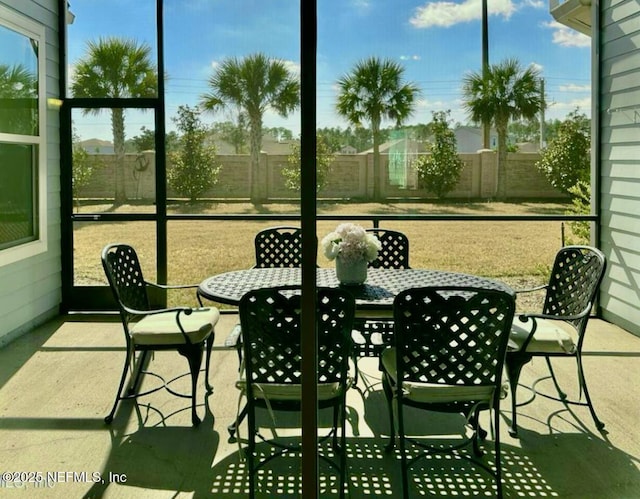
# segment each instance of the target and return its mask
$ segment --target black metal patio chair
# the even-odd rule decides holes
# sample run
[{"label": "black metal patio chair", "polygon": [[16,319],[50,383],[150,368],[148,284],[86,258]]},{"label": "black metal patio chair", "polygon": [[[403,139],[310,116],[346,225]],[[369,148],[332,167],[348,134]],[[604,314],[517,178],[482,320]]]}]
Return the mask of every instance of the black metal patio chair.
[{"label": "black metal patio chair", "polygon": [[[568,246],[561,249],[556,255],[548,283],[541,287],[517,292],[522,293],[546,289],[542,312],[520,314],[514,321],[506,363],[512,398],[512,416],[511,435],[517,435],[517,388],[522,367],[535,357],[545,357],[550,375],[536,380],[531,387],[534,393],[567,404],[587,406],[598,430],[604,430],[604,424],[597,416],[588,391],[582,360],[582,351],[587,326],[594,302],[606,268],[606,260],[602,252],[595,248],[587,246]],[[580,400],[571,400],[567,396],[560,387],[551,363],[551,357],[560,358],[572,357],[576,359],[580,392]],[[550,377],[558,393],[558,397],[536,391],[537,383]],[[586,400],[581,400],[582,392]]]},{"label": "black metal patio chair", "polygon": [[[262,289],[249,292],[241,300],[239,311],[243,333],[244,355],[244,368],[243,375],[237,386],[246,398],[246,406],[239,415],[237,425],[246,413],[248,421],[248,444],[246,450],[251,497],[255,496],[255,474],[270,460],[287,452],[299,450],[299,446],[284,445],[274,440],[269,441],[278,451],[256,464],[256,438],[267,441],[259,431],[255,408],[267,408],[271,414],[278,411],[300,411],[302,394],[301,375],[302,358],[301,349],[301,336],[306,333],[301,329],[301,314],[300,286],[292,287]],[[333,408],[333,426],[326,438],[333,436],[333,448],[338,457],[337,464],[326,456],[320,455],[339,471],[340,497],[344,496],[346,469],[345,423],[346,419],[346,393],[351,383],[348,371],[352,345],[350,334],[355,311],[355,301],[352,295],[345,290],[330,288],[317,288],[317,372],[318,408]]]},{"label": "black metal patio chair", "polygon": [[[278,226],[261,230],[254,236],[255,256],[255,263],[253,268],[267,268],[298,267],[302,266],[302,233],[300,227],[288,226]],[[242,359],[242,329],[240,324],[236,324],[224,341],[225,347],[236,349],[240,366]],[[233,426],[228,429],[232,431]]]},{"label": "black metal patio chair", "polygon": [[[384,348],[391,344],[393,333],[393,320],[382,318],[359,318],[354,322],[354,363],[356,364],[355,383],[358,379],[357,360],[362,357],[378,357]],[[365,230],[375,235],[380,241],[382,247],[376,259],[369,263],[369,268],[399,269],[409,267],[409,241],[406,235],[398,231],[380,228],[371,228]]]},{"label": "black metal patio chair", "polygon": [[[219,310],[214,307],[201,308],[179,307],[152,309],[147,289],[153,287],[163,290],[173,289],[198,288],[194,285],[171,286],[155,284],[145,280],[136,251],[130,245],[118,243],[106,245],[101,254],[102,264],[114,297],[117,303],[124,330],[126,345],[126,353],[124,365],[115,401],[111,411],[105,419],[105,423],[111,423],[120,400],[135,398],[165,388],[175,395],[191,399],[192,409],[192,425],[197,426],[200,422],[196,409],[196,388],[204,349],[206,343],[205,376],[205,385],[208,392],[213,391],[209,381],[210,356],[215,333],[214,329],[219,317]],[[143,371],[148,351],[175,350],[188,360],[191,383],[191,391],[189,395],[179,393],[171,389],[168,382],[156,373]],[[162,380],[163,384],[153,389],[143,392],[138,391],[143,374],[151,374]],[[128,373],[130,377],[129,389],[123,389]]]},{"label": "black metal patio chair", "polygon": [[[452,453],[457,457],[469,459],[495,476],[498,497],[502,497],[499,418],[502,369],[515,307],[515,297],[508,292],[467,287],[425,287],[405,290],[394,299],[395,330],[392,347],[385,349],[381,355],[384,391],[387,401],[390,422],[389,452],[395,445],[394,409],[397,409],[397,423],[401,460],[404,498],[409,497],[409,469],[420,457],[435,453]],[[464,414],[472,430],[471,436],[464,435],[451,442],[435,442],[432,438],[413,436],[405,435],[404,406],[433,411]],[[495,472],[486,464],[461,451],[471,443],[476,458],[482,455],[478,442],[479,433],[478,412],[484,409],[493,409]],[[416,451],[408,458],[407,443],[412,443]]]},{"label": "black metal patio chair", "polygon": [[266,228],[258,232],[254,238],[255,252],[255,268],[294,267],[300,267],[302,264],[302,232],[300,227],[284,226]]}]

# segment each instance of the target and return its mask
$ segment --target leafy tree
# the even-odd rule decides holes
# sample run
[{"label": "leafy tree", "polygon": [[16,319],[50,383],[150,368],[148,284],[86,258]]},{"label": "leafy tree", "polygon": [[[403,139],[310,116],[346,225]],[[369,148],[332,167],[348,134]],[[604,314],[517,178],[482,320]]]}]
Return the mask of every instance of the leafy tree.
[{"label": "leafy tree", "polygon": [[155,150],[155,131],[148,129],[143,125],[140,130],[140,135],[132,137],[131,142],[135,149],[135,152],[139,153],[145,151]]},{"label": "leafy tree", "polygon": [[[155,132],[146,128],[145,126],[141,126],[141,134],[125,141],[125,151],[128,153],[140,153],[144,151],[155,151]],[[175,131],[168,131],[165,136],[165,151],[168,153],[176,150],[179,139]]]},{"label": "leafy tree", "polygon": [[[322,135],[318,135],[316,141],[316,191],[318,192],[327,185],[331,171],[331,166],[335,157],[328,140]],[[301,185],[301,166],[300,145],[297,143],[291,146],[292,151],[287,160],[287,166],[282,169],[282,174],[285,178],[285,184],[288,189],[300,191]]]},{"label": "leafy tree", "polygon": [[0,132],[7,132],[23,134],[32,134],[37,128],[37,109],[38,83],[36,75],[20,64],[12,65],[0,64],[0,103],[4,101],[0,108],[5,110],[0,113]]},{"label": "leafy tree", "polygon": [[344,117],[356,127],[361,127],[364,120],[370,123],[373,142],[373,164],[374,186],[373,199],[381,200],[380,179],[380,158],[379,147],[382,141],[381,126],[383,120],[388,118],[395,121],[396,126],[400,126],[413,112],[416,99],[419,94],[419,89],[415,84],[403,82],[404,68],[392,60],[373,57],[357,62],[351,73],[341,78],[338,82],[339,90],[336,107],[338,114]]},{"label": "leafy tree", "polygon": [[248,116],[251,139],[251,147],[250,192],[251,200],[254,204],[263,201],[259,182],[259,162],[263,130],[262,118],[267,108],[273,109],[280,115],[285,117],[299,106],[300,92],[300,82],[287,68],[283,61],[270,58],[260,52],[241,59],[229,58],[223,61],[209,80],[210,92],[201,96],[202,105],[205,109],[213,111],[231,107],[242,109]]},{"label": "leafy tree", "polygon": [[246,114],[241,112],[238,115],[236,122],[228,121],[215,123],[212,128],[214,135],[220,139],[233,145],[234,147],[235,154],[243,154],[249,137],[249,132],[246,121]]},{"label": "leafy tree", "polygon": [[[572,205],[568,213],[577,214],[591,214],[591,184],[587,181],[579,180],[575,185],[569,188],[569,192],[572,196]],[[584,221],[571,221],[569,224],[573,234],[578,239],[569,241],[569,244],[588,244],[590,240],[590,222]]]},{"label": "leafy tree", "polygon": [[326,128],[317,129],[317,137],[322,136],[323,140],[327,145],[331,152],[337,152],[341,150],[343,146],[351,145],[348,138],[343,130],[339,127],[324,127]]},{"label": "leafy tree", "polygon": [[434,193],[440,199],[455,188],[459,180],[461,171],[464,165],[457,153],[457,143],[454,131],[449,126],[450,111],[433,112],[433,118],[430,128],[433,133],[433,141],[428,145],[429,155],[420,156],[414,164],[421,182],[428,190]]},{"label": "leafy tree", "polygon": [[[151,60],[151,48],[147,43],[138,44],[135,40],[115,37],[108,37],[88,42],[85,56],[76,62],[71,88],[73,95],[77,97],[110,98],[152,97],[157,94],[157,71]],[[114,201],[116,205],[126,202],[124,155],[125,151],[125,109],[113,107],[110,111],[116,166]],[[102,111],[98,108],[86,108],[83,114],[97,114]]]},{"label": "leafy tree", "polygon": [[494,125],[498,134],[498,178],[497,199],[504,199],[506,195],[506,170],[508,125],[511,120],[523,119],[533,119],[544,104],[544,100],[540,92],[540,78],[538,70],[532,67],[523,69],[517,59],[507,59],[497,64],[490,65],[485,79],[481,72],[473,72],[465,76],[463,80],[463,93],[464,105],[469,115],[470,119],[476,123],[490,123]]},{"label": "leafy tree", "polygon": [[170,153],[169,156],[172,166],[167,172],[167,177],[169,185],[180,194],[189,198],[192,203],[197,197],[217,183],[217,178],[221,167],[216,158],[215,146],[205,146],[207,131],[200,120],[198,110],[187,106],[179,106],[176,117],[172,119],[181,133],[179,141],[181,146],[178,151]]},{"label": "leafy tree", "polygon": [[581,181],[589,183],[590,179],[590,123],[586,116],[575,109],[559,127],[557,136],[552,140],[547,148],[542,153],[542,158],[535,164],[545,175],[552,185],[563,192],[569,193],[571,188]]}]

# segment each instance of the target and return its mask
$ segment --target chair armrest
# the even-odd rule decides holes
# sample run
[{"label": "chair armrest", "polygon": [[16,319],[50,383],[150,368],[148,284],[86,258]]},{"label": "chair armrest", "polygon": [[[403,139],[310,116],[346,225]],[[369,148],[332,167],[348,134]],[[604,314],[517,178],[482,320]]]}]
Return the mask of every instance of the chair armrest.
[{"label": "chair armrest", "polygon": [[518,314],[517,317],[521,322],[526,322],[531,319],[535,320],[535,319],[558,320],[569,321],[578,320],[584,318],[591,311],[592,305],[590,302],[585,309],[578,314],[570,315],[557,315],[538,313],[526,313]]},{"label": "chair armrest", "polygon": [[132,315],[138,315],[142,316],[153,315],[169,312],[175,312],[179,314],[181,312],[190,315],[193,311],[198,310],[197,308],[185,307],[176,307],[159,309],[145,310],[139,310],[135,309],[122,305],[123,309],[128,313]]},{"label": "chair armrest", "polygon": [[165,285],[151,282],[145,281],[145,284],[152,287],[160,289],[185,289],[198,288],[197,284],[175,285]]},{"label": "chair armrest", "polygon": [[[536,319],[570,321],[582,319],[589,314],[592,307],[590,302],[585,309],[578,314],[570,315],[555,315],[539,313],[528,313],[518,314],[517,318],[514,318],[514,323],[516,319],[521,322],[525,323],[532,319],[533,325],[527,337],[520,347],[521,352],[526,350],[534,335],[537,329],[537,324]],[[510,343],[510,350],[516,350]]]},{"label": "chair armrest", "polygon": [[514,291],[517,294],[521,294],[533,292],[543,290],[548,288],[548,284],[544,284],[544,285],[537,286],[532,288],[528,288]]},{"label": "chair armrest", "polygon": [[209,309],[206,307],[197,308],[185,307],[176,307],[160,309],[147,310],[147,311],[133,309],[123,305],[123,309],[130,315],[144,316],[148,316],[171,312],[176,312],[176,324],[184,339],[186,344],[192,344],[181,322],[180,317],[181,314],[190,315],[195,312],[207,310]]}]

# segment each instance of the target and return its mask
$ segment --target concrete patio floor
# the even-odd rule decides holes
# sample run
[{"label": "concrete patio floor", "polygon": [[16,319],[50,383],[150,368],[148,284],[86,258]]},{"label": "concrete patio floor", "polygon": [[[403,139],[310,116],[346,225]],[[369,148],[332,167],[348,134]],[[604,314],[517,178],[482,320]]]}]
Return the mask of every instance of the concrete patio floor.
[{"label": "concrete patio floor", "polygon": [[[198,411],[204,422],[196,429],[190,426],[189,400],[172,396],[163,390],[133,402],[122,402],[110,427],[102,420],[111,408],[125,353],[121,325],[116,317],[61,316],[0,350],[0,466],[3,472],[40,472],[57,480],[46,483],[9,483],[0,479],[0,497],[107,497],[112,498],[245,497],[247,489],[244,463],[240,458],[238,443],[229,440],[227,426],[234,420],[238,406],[236,353],[223,347],[225,336],[238,319],[234,314],[223,315],[218,326],[210,376],[215,391],[205,398],[201,376]],[[590,391],[600,418],[606,423],[606,434],[598,433],[586,408],[561,404],[539,396],[519,410],[520,438],[509,437],[510,399],[504,400],[501,409],[501,432],[505,497],[613,498],[640,498],[640,395],[640,339],[603,321],[591,320],[585,347],[585,369]],[[359,381],[360,390],[349,390],[348,485],[349,497],[381,496],[398,497],[402,491],[398,455],[384,453],[389,423],[375,358],[359,362],[366,375]],[[463,460],[440,458],[420,461],[413,469],[412,497],[492,497],[490,476]],[[261,486],[266,490],[260,497],[296,497],[298,457],[276,461]],[[408,428],[441,436],[458,432],[460,420],[453,416],[413,414]],[[161,352],[152,359],[150,368],[169,378],[186,371],[186,361],[175,352]],[[577,392],[574,361],[565,359],[556,363],[569,392]],[[522,380],[526,385],[546,370],[543,360],[536,360],[523,370]],[[323,465],[320,483],[331,483],[335,474]],[[188,378],[181,378],[174,387],[188,392]],[[485,460],[492,458],[492,442],[487,440]],[[525,400],[529,392],[521,387],[518,399]],[[483,426],[489,430],[488,416],[483,414]],[[246,438],[246,428],[241,426],[240,439]]]}]

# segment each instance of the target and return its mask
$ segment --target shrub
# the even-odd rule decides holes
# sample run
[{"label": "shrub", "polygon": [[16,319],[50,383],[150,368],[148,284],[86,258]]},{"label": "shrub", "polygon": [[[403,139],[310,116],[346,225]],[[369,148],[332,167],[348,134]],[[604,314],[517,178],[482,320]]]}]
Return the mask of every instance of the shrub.
[{"label": "shrub", "polygon": [[205,141],[207,131],[199,118],[199,111],[188,106],[179,106],[176,117],[172,118],[181,134],[179,138],[179,150],[168,154],[172,167],[166,172],[169,185],[179,194],[187,197],[193,202],[203,193],[216,184],[221,166],[216,159],[216,151],[214,146],[206,146]]},{"label": "shrub", "polygon": [[458,155],[455,134],[449,127],[449,111],[434,112],[431,127],[433,134],[433,140],[428,147],[430,154],[418,158],[414,164],[417,171],[420,184],[431,192],[435,193],[438,198],[442,198],[454,189],[459,180],[463,164]]},{"label": "shrub", "polygon": [[[572,205],[568,212],[572,214],[591,214],[590,191],[590,184],[584,181],[580,181],[569,189],[569,193],[573,196]],[[590,222],[584,221],[571,221],[569,224],[573,234],[578,240],[570,239],[569,244],[588,244],[590,240]]]},{"label": "shrub", "polygon": [[[322,135],[318,135],[316,143],[316,191],[319,192],[328,182],[331,171],[331,166],[335,157],[332,151],[329,141]],[[289,189],[299,191],[301,186],[301,167],[300,144],[292,144],[292,151],[287,160],[287,166],[284,167],[281,172],[284,177],[285,186]]]},{"label": "shrub", "polygon": [[588,184],[590,180],[590,126],[588,118],[576,110],[569,114],[568,118],[560,124],[557,135],[543,152],[541,159],[535,164],[545,175],[552,185],[563,192],[570,193],[572,188],[582,181]]}]

